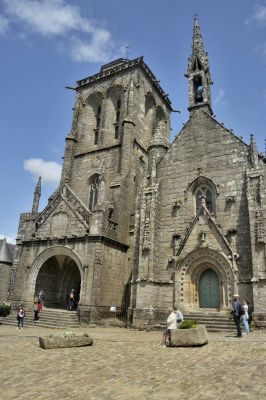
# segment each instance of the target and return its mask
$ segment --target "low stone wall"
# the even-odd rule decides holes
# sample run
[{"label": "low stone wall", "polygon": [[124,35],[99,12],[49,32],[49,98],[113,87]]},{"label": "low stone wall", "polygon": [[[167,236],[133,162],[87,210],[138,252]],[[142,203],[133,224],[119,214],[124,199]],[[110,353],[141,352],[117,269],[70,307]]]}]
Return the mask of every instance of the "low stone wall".
[{"label": "low stone wall", "polygon": [[41,348],[46,349],[66,348],[75,347],[88,346],[93,344],[93,340],[90,336],[84,335],[79,335],[81,336],[67,337],[58,336],[48,337],[39,337],[39,343]]},{"label": "low stone wall", "polygon": [[132,328],[141,329],[139,330],[156,329],[161,329],[162,331],[162,326],[166,326],[166,321],[169,314],[169,309],[161,309],[155,308],[149,307],[151,308],[136,308],[132,310],[133,314],[132,315],[133,319],[132,324]]},{"label": "low stone wall", "polygon": [[184,347],[197,346],[201,346],[208,343],[208,334],[205,326],[204,325],[200,325],[196,328],[186,329],[176,329],[171,331],[171,338],[170,345],[173,347]]}]

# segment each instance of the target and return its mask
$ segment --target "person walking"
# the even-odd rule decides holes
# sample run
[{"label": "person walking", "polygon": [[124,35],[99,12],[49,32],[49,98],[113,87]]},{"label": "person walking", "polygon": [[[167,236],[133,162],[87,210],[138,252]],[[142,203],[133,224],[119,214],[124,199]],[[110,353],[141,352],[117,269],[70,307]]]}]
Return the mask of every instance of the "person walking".
[{"label": "person walking", "polygon": [[233,297],[233,309],[232,311],[234,320],[237,330],[237,337],[242,337],[242,334],[240,324],[240,307],[239,296],[238,294],[234,294]]},{"label": "person walking", "polygon": [[243,305],[244,311],[245,309],[245,313],[246,314],[242,315],[242,320],[244,327],[244,332],[245,334],[249,334],[249,322],[248,324],[249,319],[248,308],[249,308],[248,306],[248,302],[244,300]]},{"label": "person walking", "polygon": [[23,305],[22,305],[18,308],[17,313],[17,329],[23,329],[24,323],[24,319],[26,316],[26,314],[25,309]]},{"label": "person walking", "polygon": [[42,304],[40,300],[38,300],[38,301],[34,303],[34,322],[38,322],[39,320],[39,314],[42,309]]}]

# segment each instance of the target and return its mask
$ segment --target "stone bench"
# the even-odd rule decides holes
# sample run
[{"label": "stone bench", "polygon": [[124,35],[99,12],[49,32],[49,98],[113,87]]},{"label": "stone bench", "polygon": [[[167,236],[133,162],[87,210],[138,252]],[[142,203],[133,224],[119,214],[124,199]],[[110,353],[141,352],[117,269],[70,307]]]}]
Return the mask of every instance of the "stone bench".
[{"label": "stone bench", "polygon": [[201,346],[208,343],[208,334],[205,326],[204,325],[200,325],[196,328],[186,329],[179,329],[171,330],[171,335],[170,346],[173,347],[184,347],[197,346]]},{"label": "stone bench", "polygon": [[70,336],[66,337],[62,336],[39,337],[39,343],[41,348],[46,349],[66,348],[77,347],[85,346],[89,346],[93,344],[93,340],[90,336],[86,335],[82,334],[84,335],[74,336]]}]

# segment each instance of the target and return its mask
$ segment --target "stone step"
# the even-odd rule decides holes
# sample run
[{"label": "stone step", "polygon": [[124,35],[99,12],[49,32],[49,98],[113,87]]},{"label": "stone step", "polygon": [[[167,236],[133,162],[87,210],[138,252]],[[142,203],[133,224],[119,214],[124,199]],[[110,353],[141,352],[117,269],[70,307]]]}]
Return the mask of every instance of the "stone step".
[{"label": "stone step", "polygon": [[[36,325],[49,328],[67,328],[67,329],[81,326],[80,325],[76,311],[71,311],[56,309],[46,309],[46,308],[41,311],[39,315],[40,319],[39,322],[34,323],[33,318],[34,320],[34,314],[33,310],[26,312],[26,317],[24,323],[24,327],[30,326],[34,326]],[[0,323],[15,326],[17,325],[16,314],[17,313],[13,313],[8,316],[0,318]]]}]

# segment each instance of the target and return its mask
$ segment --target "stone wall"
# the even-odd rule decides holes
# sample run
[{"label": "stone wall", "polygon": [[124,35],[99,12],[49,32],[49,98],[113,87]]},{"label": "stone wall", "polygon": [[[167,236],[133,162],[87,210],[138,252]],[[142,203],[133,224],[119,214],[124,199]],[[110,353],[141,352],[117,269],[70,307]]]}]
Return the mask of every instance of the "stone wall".
[{"label": "stone wall", "polygon": [[3,263],[0,263],[0,303],[5,301],[8,297],[8,289],[10,276],[10,272],[11,266],[7,264]]}]

